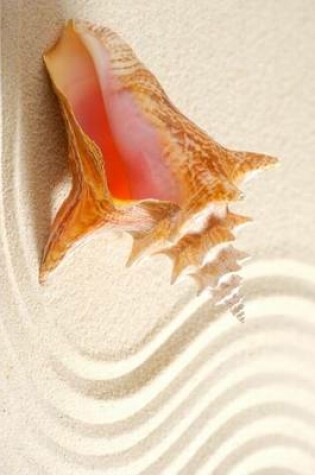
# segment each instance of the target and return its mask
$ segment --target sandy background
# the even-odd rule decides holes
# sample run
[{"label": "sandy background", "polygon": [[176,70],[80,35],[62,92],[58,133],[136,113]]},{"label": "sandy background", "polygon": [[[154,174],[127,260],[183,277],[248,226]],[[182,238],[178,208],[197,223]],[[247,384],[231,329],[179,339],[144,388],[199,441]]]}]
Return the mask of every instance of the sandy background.
[{"label": "sandy background", "polygon": [[[118,0],[25,1],[2,0],[1,49],[2,142],[0,184],[0,475],[49,474],[200,475],[311,475],[315,473],[315,197],[315,4],[313,0],[195,0],[170,1]],[[281,167],[263,175],[245,187],[247,199],[238,210],[254,217],[256,222],[239,233],[239,246],[254,256],[244,271],[248,321],[242,326],[228,314],[217,314],[207,301],[194,298],[194,283],[189,280],[170,287],[170,262],[159,256],[128,269],[124,268],[131,244],[130,237],[111,234],[96,237],[69,257],[43,289],[37,283],[38,264],[51,219],[68,189],[65,135],[58,108],[41,61],[41,52],[57,38],[64,19],[79,16],[111,27],[120,32],[159,79],[180,109],[218,140],[232,148],[261,151],[281,157]]]}]

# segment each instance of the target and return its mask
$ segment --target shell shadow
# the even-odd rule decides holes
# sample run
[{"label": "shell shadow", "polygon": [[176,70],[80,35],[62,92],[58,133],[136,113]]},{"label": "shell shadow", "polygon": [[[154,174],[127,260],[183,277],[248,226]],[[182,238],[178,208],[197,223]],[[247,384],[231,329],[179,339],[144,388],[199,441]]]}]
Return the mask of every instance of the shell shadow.
[{"label": "shell shadow", "polygon": [[[52,191],[63,179],[66,175],[67,151],[66,138],[62,125],[62,120],[57,102],[51,89],[42,61],[43,50],[51,45],[56,39],[63,22],[64,15],[61,1],[50,0],[45,2],[8,2],[4,8],[7,20],[4,24],[4,30],[8,30],[14,26],[15,32],[7,35],[10,40],[14,39],[15,60],[7,63],[3,73],[5,83],[10,84],[15,77],[15,86],[17,90],[14,97],[12,93],[7,98],[5,106],[5,113],[8,119],[19,125],[15,134],[11,134],[11,140],[16,141],[18,132],[19,150],[18,156],[12,155],[13,159],[18,162],[19,174],[22,180],[22,192],[21,196],[32,227],[35,241],[35,252],[40,260],[44,242],[47,236],[51,220],[52,211]],[[4,37],[8,32],[4,31]]]}]

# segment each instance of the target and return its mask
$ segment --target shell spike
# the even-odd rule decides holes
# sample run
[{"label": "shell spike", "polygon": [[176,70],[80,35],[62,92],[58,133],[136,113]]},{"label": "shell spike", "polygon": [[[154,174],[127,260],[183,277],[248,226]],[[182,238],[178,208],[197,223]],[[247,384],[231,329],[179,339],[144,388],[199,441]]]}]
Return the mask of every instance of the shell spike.
[{"label": "shell spike", "polygon": [[252,218],[250,217],[245,216],[236,214],[229,211],[228,210],[225,222],[228,227],[232,229],[235,228],[237,228],[246,224],[252,222]]},{"label": "shell spike", "polygon": [[273,167],[278,163],[278,159],[269,155],[251,152],[241,152],[229,151],[229,155],[230,159],[233,164],[231,172],[231,178],[234,182],[238,182],[248,175],[261,170]]},{"label": "shell spike", "polygon": [[147,250],[151,243],[148,235],[139,235],[138,233],[134,233],[130,232],[133,238],[132,248],[130,254],[126,263],[126,267],[130,267],[144,256]]}]

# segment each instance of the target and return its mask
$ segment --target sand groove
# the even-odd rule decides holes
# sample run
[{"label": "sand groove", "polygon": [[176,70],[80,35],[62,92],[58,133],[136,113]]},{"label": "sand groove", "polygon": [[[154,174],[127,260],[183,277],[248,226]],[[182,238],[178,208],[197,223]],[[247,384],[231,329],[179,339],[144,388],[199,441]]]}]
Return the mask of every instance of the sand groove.
[{"label": "sand groove", "polygon": [[[21,11],[14,25],[9,21],[2,35],[3,45],[11,53],[2,64],[2,151],[0,167],[0,294],[1,302],[0,343],[3,365],[3,383],[0,387],[0,414],[4,414],[2,436],[11,459],[0,461],[0,472],[4,474],[113,475],[298,475],[313,475],[315,465],[315,319],[315,268],[311,261],[277,258],[267,248],[263,253],[267,260],[255,260],[244,269],[244,292],[247,304],[247,321],[243,326],[226,313],[219,313],[208,301],[205,295],[193,299],[193,281],[173,287],[168,286],[170,266],[166,259],[156,258],[127,270],[124,265],[131,244],[126,236],[100,236],[74,253],[44,289],[37,282],[38,261],[51,217],[67,186],[63,159],[66,148],[57,105],[45,80],[39,58],[42,46],[52,41],[49,31],[55,31],[65,13],[56,10],[54,19],[48,18],[45,4],[38,3],[44,18],[41,26],[32,24],[33,10],[21,1]],[[41,43],[31,42],[29,34],[36,26]],[[33,74],[24,68],[28,60],[34,63]],[[28,7],[28,27],[22,22]]]}]

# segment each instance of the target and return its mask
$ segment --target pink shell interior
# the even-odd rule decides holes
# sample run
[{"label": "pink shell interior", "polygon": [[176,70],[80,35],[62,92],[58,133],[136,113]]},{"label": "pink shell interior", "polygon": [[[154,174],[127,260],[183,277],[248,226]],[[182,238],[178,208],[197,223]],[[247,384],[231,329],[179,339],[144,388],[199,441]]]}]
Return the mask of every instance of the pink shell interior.
[{"label": "pink shell interior", "polygon": [[72,108],[77,121],[84,132],[97,144],[101,151],[105,162],[106,177],[109,190],[113,198],[117,200],[134,200],[153,199],[178,202],[179,196],[174,178],[162,155],[162,146],[158,133],[140,111],[132,96],[131,92],[122,87],[112,73],[109,56],[103,45],[90,35],[74,33],[72,29],[65,29],[54,54],[55,82],[56,86],[67,98]]}]

